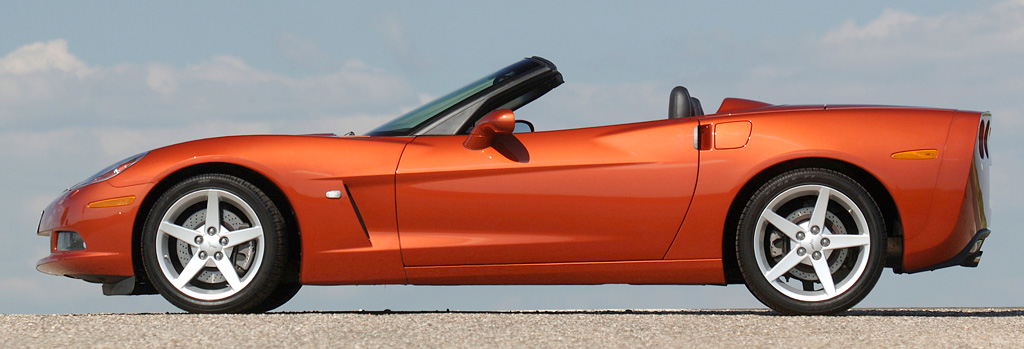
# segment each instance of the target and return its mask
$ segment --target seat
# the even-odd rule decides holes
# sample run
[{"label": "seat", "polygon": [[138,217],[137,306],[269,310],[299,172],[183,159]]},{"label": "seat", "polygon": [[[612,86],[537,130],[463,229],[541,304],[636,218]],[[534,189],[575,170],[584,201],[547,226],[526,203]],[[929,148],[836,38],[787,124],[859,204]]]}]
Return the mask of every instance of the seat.
[{"label": "seat", "polygon": [[669,119],[683,118],[695,116],[703,116],[704,114],[700,101],[695,97],[691,97],[685,87],[677,86],[671,91],[670,98]]},{"label": "seat", "polygon": [[700,101],[695,97],[691,97],[692,116],[703,116],[704,114]]},{"label": "seat", "polygon": [[693,116],[693,109],[691,105],[692,100],[686,88],[681,86],[676,86],[670,93],[669,119],[685,118]]}]

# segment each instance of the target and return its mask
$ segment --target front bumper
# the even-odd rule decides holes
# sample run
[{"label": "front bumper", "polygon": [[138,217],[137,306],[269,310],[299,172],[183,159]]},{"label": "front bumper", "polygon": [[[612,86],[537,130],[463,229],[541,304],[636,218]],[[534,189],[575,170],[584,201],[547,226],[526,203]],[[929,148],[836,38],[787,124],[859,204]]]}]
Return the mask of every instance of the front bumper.
[{"label": "front bumper", "polygon": [[[44,273],[71,277],[98,283],[115,283],[134,275],[132,252],[132,241],[135,222],[144,195],[152,185],[141,185],[118,188],[106,182],[100,182],[65,192],[44,210],[36,234],[49,237],[50,255],[37,262],[37,270]],[[72,232],[80,234],[86,248],[68,251],[58,250],[58,232]],[[136,197],[130,204],[107,207],[89,207],[90,203],[95,203],[114,198]]]}]

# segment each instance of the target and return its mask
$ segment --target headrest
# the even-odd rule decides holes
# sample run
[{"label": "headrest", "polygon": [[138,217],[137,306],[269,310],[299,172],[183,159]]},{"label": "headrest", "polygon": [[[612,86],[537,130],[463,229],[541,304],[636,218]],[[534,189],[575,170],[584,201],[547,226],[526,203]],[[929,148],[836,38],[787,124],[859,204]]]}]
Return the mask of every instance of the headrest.
[{"label": "headrest", "polygon": [[681,86],[676,86],[670,93],[669,119],[684,118],[692,116],[691,99],[687,89]]}]

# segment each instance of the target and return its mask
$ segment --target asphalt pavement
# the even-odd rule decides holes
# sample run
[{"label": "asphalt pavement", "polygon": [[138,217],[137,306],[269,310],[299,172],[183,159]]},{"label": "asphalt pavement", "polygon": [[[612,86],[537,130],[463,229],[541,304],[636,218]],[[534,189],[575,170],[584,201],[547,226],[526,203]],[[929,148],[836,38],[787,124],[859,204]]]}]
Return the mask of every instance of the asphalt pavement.
[{"label": "asphalt pavement", "polygon": [[247,347],[441,347],[449,348],[514,347],[822,347],[826,346],[943,348],[954,347],[1024,347],[1024,308],[954,308],[949,309],[875,309],[855,310],[836,316],[783,316],[766,310],[624,310],[505,312],[444,311],[432,312],[402,312],[380,311],[277,313],[247,315],[135,314],[0,315],[0,347],[195,347],[214,348]]}]

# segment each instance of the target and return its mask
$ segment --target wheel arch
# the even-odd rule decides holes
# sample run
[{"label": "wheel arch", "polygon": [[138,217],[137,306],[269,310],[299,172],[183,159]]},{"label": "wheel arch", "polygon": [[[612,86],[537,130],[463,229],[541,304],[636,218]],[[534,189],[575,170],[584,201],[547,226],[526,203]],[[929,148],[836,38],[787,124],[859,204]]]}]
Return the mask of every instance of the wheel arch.
[{"label": "wheel arch", "polygon": [[[887,235],[890,241],[897,240],[902,237],[902,228],[899,211],[892,196],[883,184],[872,174],[859,166],[840,160],[828,158],[800,158],[779,163],[764,169],[752,177],[739,191],[729,206],[723,230],[722,258],[726,280],[728,284],[744,283],[738,264],[735,238],[740,216],[746,204],[758,189],[773,178],[788,171],[803,168],[822,168],[837,171],[850,177],[867,190],[878,206],[882,213]],[[902,248],[894,248],[890,242],[889,252],[886,258],[886,266],[900,269],[902,260]]]},{"label": "wheel arch", "polygon": [[288,243],[289,264],[286,282],[299,282],[299,273],[301,266],[301,236],[297,218],[290,201],[277,184],[262,174],[245,166],[228,163],[217,162],[197,164],[180,169],[168,175],[159,181],[146,195],[140,206],[133,225],[132,238],[132,263],[138,289],[145,290],[152,288],[145,271],[142,259],[141,246],[142,234],[148,214],[155,204],[159,197],[176,184],[190,177],[206,174],[222,174],[234,176],[249,182],[262,190],[277,206],[285,220]]}]

